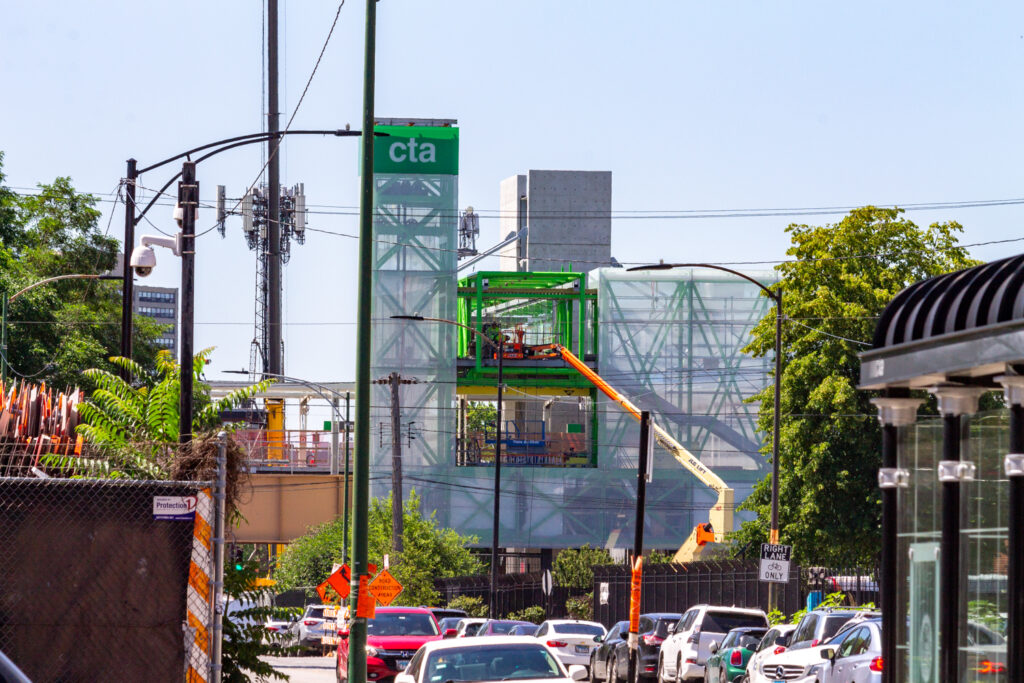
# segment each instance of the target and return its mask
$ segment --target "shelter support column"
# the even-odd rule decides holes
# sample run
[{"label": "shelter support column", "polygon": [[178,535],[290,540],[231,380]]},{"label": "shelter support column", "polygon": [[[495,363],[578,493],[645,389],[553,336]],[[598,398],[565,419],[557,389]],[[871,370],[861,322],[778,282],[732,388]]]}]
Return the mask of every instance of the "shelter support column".
[{"label": "shelter support column", "polygon": [[879,578],[882,619],[882,656],[884,664],[882,675],[883,683],[894,683],[896,679],[896,669],[897,643],[899,635],[897,601],[898,569],[898,489],[908,487],[909,471],[898,468],[898,428],[913,424],[917,418],[917,409],[923,400],[906,397],[908,390],[890,389],[885,392],[886,396],[871,400],[878,409],[878,417],[882,427],[882,464],[878,474],[878,480],[881,491],[882,507],[881,533],[882,539],[881,565]]},{"label": "shelter support column", "polygon": [[939,385],[929,390],[937,399],[939,411],[943,419],[943,454],[938,466],[938,477],[941,484],[941,526],[939,584],[942,597],[939,610],[939,681],[957,681],[961,679],[959,666],[960,616],[960,543],[962,510],[960,484],[974,478],[974,464],[961,461],[962,417],[977,412],[979,398],[987,390],[975,387]]},{"label": "shelter support column", "polygon": [[1007,668],[1006,673],[1008,681],[1024,681],[1024,648],[1020,647],[1024,640],[1024,526],[1021,522],[1024,518],[1024,376],[1013,376],[1004,375],[995,378],[1004,388],[1004,394],[1010,415],[1009,452],[1005,457],[1004,467],[1009,483],[1008,545],[1008,571]]}]

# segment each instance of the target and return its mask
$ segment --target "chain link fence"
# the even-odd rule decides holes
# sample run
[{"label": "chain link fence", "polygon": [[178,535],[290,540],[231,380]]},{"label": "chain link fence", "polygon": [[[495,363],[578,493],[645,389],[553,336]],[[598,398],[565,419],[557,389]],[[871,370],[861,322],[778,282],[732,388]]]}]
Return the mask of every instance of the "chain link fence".
[{"label": "chain link fence", "polygon": [[213,557],[211,483],[191,482],[0,477],[0,649],[34,681],[208,680],[213,622]]}]

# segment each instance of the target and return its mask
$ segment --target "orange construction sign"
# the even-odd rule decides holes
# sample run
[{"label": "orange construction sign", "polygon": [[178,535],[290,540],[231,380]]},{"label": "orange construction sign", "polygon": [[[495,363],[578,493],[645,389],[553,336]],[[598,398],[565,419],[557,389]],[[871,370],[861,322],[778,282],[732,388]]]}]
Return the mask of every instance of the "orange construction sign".
[{"label": "orange construction sign", "polygon": [[630,604],[630,621],[629,632],[633,634],[638,633],[641,604],[641,591],[642,567],[643,557],[636,557],[632,568],[631,579]]},{"label": "orange construction sign", "polygon": [[376,601],[369,593],[368,583],[369,577],[366,575],[360,575],[359,580],[359,587],[357,597],[356,618],[363,618],[372,619],[375,617]]},{"label": "orange construction sign", "polygon": [[326,581],[331,587],[338,594],[342,600],[346,599],[349,595],[351,590],[350,587],[351,575],[348,565],[344,564],[331,574]]},{"label": "orange construction sign", "polygon": [[402,591],[403,587],[393,576],[387,569],[384,569],[371,581],[368,588],[371,595],[384,606],[389,606]]}]

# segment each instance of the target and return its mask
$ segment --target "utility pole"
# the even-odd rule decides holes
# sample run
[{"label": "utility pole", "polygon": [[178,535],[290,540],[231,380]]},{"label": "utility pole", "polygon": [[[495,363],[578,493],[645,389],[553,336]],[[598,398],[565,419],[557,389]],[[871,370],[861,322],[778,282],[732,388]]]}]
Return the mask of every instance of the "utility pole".
[{"label": "utility pole", "polygon": [[[136,187],[138,175],[137,170],[137,161],[131,157],[127,162],[127,170],[125,184],[125,213],[122,276],[122,309],[120,355],[125,358],[131,359],[133,350],[132,340],[134,283],[133,278],[134,274],[130,264],[131,254],[134,248]],[[126,369],[122,369],[120,374],[125,381],[130,381],[130,372]]]},{"label": "utility pole", "polygon": [[399,386],[403,383],[410,383],[410,380],[402,380],[398,372],[391,372],[388,378],[391,392],[392,439],[392,547],[395,553],[400,553],[403,549],[402,537],[403,533],[403,513],[401,431],[401,412]]},{"label": "utility pole", "polygon": [[366,606],[360,609],[360,581],[368,581],[368,534],[370,447],[370,378],[372,315],[373,234],[374,156],[374,99],[376,0],[366,0],[366,11],[363,104],[363,123],[359,223],[357,319],[356,408],[353,511],[351,592],[350,601],[352,616],[349,638],[348,683],[367,683],[367,631]]},{"label": "utility pole", "polygon": [[199,184],[195,177],[195,161],[184,161],[182,171],[182,179],[179,185],[178,201],[182,214],[181,233],[181,276],[182,298],[181,320],[180,377],[181,384],[180,393],[179,439],[182,446],[192,440],[193,386],[193,341],[194,329],[195,219],[199,198]]},{"label": "utility pole", "polygon": [[[643,554],[643,536],[645,516],[645,502],[650,440],[650,413],[642,410],[641,415],[636,507],[635,520],[635,530],[633,556],[634,568]],[[628,676],[627,680],[631,683],[637,681],[638,623],[634,616],[639,616],[640,606],[640,595],[631,592],[631,602],[630,615],[630,630],[628,638],[629,653]]]},{"label": "utility pole", "polygon": [[274,134],[279,131],[278,88],[278,0],[268,0],[267,8],[268,104],[268,166],[269,206],[267,223],[268,233],[268,311],[269,347],[266,352],[269,363],[267,369],[270,373],[283,374],[282,350],[282,319],[280,191],[280,159],[279,150],[283,140]]}]

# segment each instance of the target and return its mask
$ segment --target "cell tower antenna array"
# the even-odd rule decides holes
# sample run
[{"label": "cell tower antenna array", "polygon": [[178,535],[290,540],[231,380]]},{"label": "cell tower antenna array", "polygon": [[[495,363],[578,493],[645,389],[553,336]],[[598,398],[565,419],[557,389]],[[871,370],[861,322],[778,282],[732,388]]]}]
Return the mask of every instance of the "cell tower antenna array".
[{"label": "cell tower antenna array", "polygon": [[270,344],[269,315],[270,289],[270,259],[276,251],[282,265],[290,261],[290,244],[293,239],[299,244],[304,244],[307,209],[303,182],[288,188],[282,188],[278,202],[279,208],[280,243],[277,250],[271,249],[269,188],[264,184],[255,187],[242,198],[240,209],[243,221],[243,232],[248,248],[257,254],[255,312],[255,333],[251,345],[249,369],[253,380],[260,378],[263,371],[271,372],[269,354]]}]

